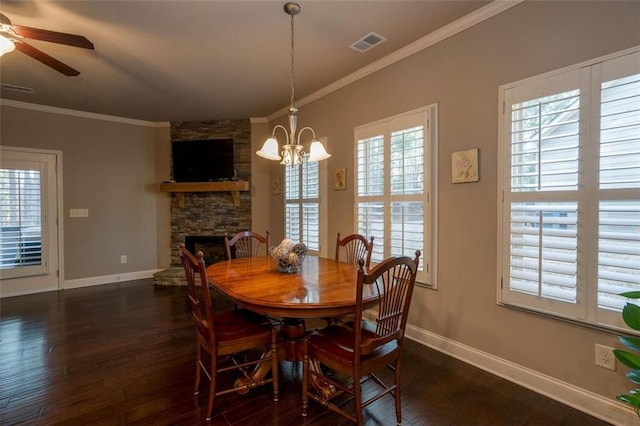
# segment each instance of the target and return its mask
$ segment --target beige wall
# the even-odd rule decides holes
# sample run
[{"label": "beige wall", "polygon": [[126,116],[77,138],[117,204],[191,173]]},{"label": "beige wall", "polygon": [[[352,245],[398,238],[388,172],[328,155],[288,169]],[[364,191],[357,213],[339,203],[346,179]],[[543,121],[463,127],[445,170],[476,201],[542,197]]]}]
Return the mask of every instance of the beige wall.
[{"label": "beige wall", "polygon": [[[640,2],[525,2],[476,26],[301,108],[299,114],[300,126],[312,126],[319,135],[328,137],[329,169],[348,167],[348,191],[329,191],[329,234],[354,232],[353,127],[435,103],[439,104],[439,192],[438,291],[417,288],[412,305],[410,321],[415,326],[610,398],[630,387],[623,374],[626,369],[620,365],[615,373],[594,365],[594,343],[619,346],[614,334],[496,305],[497,262],[497,176],[498,86],[631,47],[640,44]],[[476,147],[480,148],[480,183],[451,185],[450,156],[452,152]],[[271,199],[271,229],[278,229],[282,208],[279,200]]]},{"label": "beige wall", "polygon": [[[328,170],[346,166],[348,174],[347,191],[333,191],[328,174],[329,237],[353,231],[353,127],[434,103],[439,104],[439,268],[437,292],[420,288],[415,293],[410,322],[418,327],[609,398],[629,388],[621,367],[614,373],[593,365],[595,342],[617,347],[616,335],[496,305],[498,86],[640,44],[640,2],[527,2],[304,107],[299,112],[300,126],[312,125],[319,135],[328,137]],[[63,151],[65,270],[67,280],[167,267],[169,263],[169,195],[157,192],[157,183],[169,177],[169,128],[119,123],[1,106],[1,144]],[[270,194],[270,178],[282,176],[282,166],[253,157],[252,166],[252,219],[256,229],[271,229],[275,242],[283,237],[282,197]],[[450,155],[452,151],[480,147],[480,183],[459,185],[450,184]],[[274,123],[252,125],[252,151],[257,150]],[[85,219],[68,219],[68,208],[89,208],[90,216]],[[126,266],[119,263],[121,253],[130,256]]]},{"label": "beige wall", "polygon": [[[109,121],[17,108],[3,105],[1,111],[1,145],[56,150],[62,151],[63,167],[63,179],[64,279],[69,280],[150,270],[168,265],[169,244],[168,195],[158,193],[159,179],[166,179],[168,164],[169,129],[150,125],[125,124]],[[89,209],[89,218],[69,218],[69,208]],[[126,264],[120,264],[120,254],[129,256]]]}]

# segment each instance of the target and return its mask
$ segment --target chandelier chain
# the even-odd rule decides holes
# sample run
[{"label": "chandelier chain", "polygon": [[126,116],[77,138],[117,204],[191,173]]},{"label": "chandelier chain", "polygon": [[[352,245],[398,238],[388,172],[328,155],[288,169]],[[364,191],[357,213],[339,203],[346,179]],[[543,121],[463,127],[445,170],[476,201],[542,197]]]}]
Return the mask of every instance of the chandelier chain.
[{"label": "chandelier chain", "polygon": [[294,90],[295,92],[294,85],[295,81],[294,72],[294,16],[292,13],[291,18],[291,41],[290,64],[290,76],[291,96],[290,100],[291,108],[294,108]]}]

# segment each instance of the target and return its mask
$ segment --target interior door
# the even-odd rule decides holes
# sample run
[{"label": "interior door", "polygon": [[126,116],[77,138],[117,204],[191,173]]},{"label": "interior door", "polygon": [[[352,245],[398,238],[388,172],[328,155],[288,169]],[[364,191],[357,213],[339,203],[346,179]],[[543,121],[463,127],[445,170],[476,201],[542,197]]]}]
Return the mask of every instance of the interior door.
[{"label": "interior door", "polygon": [[58,218],[58,170],[57,165],[60,153],[5,147],[1,147],[0,156],[0,297],[10,296],[56,290],[60,287]]}]

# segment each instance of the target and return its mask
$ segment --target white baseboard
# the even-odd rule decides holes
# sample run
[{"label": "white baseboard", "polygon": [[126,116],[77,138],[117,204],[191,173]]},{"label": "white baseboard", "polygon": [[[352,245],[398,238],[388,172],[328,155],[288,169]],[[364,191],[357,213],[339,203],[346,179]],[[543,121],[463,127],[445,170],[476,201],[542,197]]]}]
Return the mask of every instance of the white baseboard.
[{"label": "white baseboard", "polygon": [[615,400],[606,398],[594,393],[506,360],[420,328],[408,324],[406,328],[406,337],[472,365],[576,409],[615,425],[624,425],[637,424],[637,417],[630,407]]},{"label": "white baseboard", "polygon": [[140,279],[151,278],[154,273],[161,271],[161,269],[152,269],[154,270],[139,271],[120,274],[107,275],[69,280],[65,280],[62,286],[62,289],[69,289],[93,286]]}]

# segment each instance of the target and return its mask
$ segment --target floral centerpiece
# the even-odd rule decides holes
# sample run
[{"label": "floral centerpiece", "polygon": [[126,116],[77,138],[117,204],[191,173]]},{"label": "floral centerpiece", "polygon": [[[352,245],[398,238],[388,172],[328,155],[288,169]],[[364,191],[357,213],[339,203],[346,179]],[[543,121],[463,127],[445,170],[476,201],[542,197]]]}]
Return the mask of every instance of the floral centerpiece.
[{"label": "floral centerpiece", "polygon": [[285,273],[293,273],[297,272],[303,263],[307,253],[307,248],[305,244],[301,243],[295,243],[290,239],[285,239],[276,247],[270,247],[270,253],[275,263],[278,270]]}]

